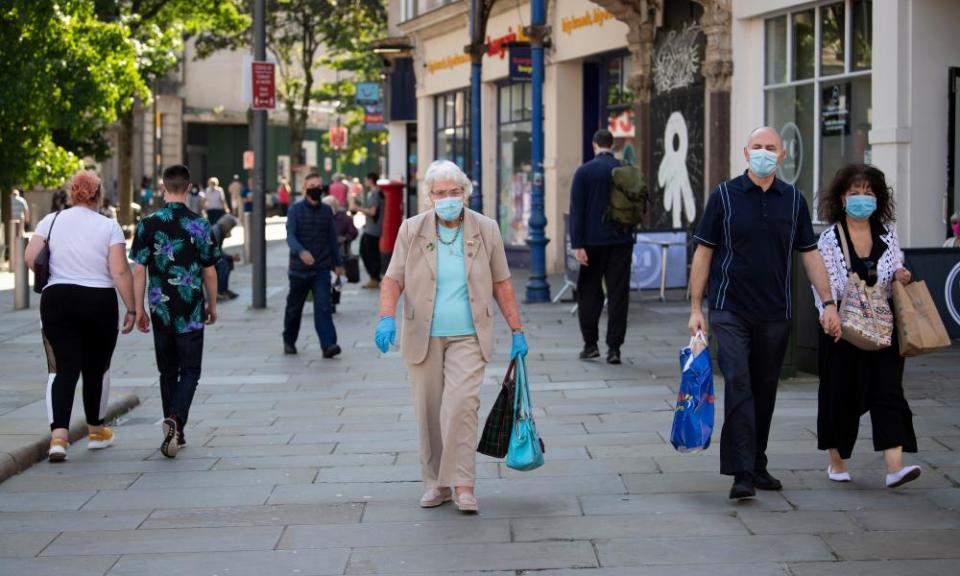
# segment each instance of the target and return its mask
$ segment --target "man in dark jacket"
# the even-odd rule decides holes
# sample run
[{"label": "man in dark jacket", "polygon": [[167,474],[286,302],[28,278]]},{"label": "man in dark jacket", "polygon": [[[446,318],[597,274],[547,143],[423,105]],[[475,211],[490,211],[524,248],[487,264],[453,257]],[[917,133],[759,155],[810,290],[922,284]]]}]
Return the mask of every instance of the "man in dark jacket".
[{"label": "man in dark jacket", "polygon": [[633,236],[632,231],[617,224],[606,217],[610,200],[613,170],[621,164],[612,154],[613,136],[608,130],[600,129],[593,136],[594,158],[577,169],[572,184],[569,223],[571,242],[580,266],[577,286],[579,322],[584,344],[580,359],[598,358],[599,321],[604,305],[604,281],[607,289],[608,321],[606,341],[608,348],[607,361],[612,364],[621,364],[620,349],[625,338],[629,299],[629,280],[632,257]]},{"label": "man in dark jacket", "polygon": [[308,292],[313,292],[315,326],[320,342],[324,358],[331,358],[341,353],[341,349],[337,344],[337,333],[333,322],[330,298],[331,286],[330,271],[335,268],[338,274],[343,274],[342,264],[332,209],[322,203],[323,189],[320,174],[313,173],[307,176],[305,183],[305,199],[290,207],[287,219],[287,242],[290,249],[289,279],[290,285],[285,312],[283,337],[285,354],[297,354],[296,343],[299,332],[302,313]]}]

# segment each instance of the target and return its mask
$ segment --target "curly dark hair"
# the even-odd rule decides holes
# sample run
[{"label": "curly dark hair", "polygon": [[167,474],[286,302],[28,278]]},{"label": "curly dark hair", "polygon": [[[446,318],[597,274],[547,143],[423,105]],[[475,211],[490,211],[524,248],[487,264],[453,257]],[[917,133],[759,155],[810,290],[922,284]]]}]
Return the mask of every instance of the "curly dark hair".
[{"label": "curly dark hair", "polygon": [[877,209],[869,219],[881,224],[886,224],[895,221],[895,206],[891,188],[887,185],[884,173],[876,167],[863,164],[848,164],[837,171],[829,187],[821,191],[819,198],[818,212],[822,220],[832,224],[842,220],[847,216],[843,203],[843,198],[853,185],[864,183],[868,184],[875,195],[877,200]]}]

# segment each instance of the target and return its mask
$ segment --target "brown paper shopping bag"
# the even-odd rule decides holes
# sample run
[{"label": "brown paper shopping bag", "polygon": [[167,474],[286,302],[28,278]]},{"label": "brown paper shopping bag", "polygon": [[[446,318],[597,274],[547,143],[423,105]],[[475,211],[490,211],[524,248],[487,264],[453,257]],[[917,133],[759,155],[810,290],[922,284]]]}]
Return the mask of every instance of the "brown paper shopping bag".
[{"label": "brown paper shopping bag", "polygon": [[930,353],[951,346],[951,341],[926,284],[922,281],[915,281],[905,286],[896,280],[893,284],[893,297],[896,314],[896,326],[898,331],[900,354],[906,357]]}]

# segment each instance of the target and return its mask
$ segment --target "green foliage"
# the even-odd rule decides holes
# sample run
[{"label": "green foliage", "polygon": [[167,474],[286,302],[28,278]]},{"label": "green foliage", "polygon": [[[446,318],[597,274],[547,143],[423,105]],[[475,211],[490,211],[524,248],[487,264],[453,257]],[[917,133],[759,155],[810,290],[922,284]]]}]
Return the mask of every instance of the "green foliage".
[{"label": "green foliage", "polygon": [[78,167],[83,156],[106,157],[107,147],[103,134],[108,125],[116,120],[118,111],[130,109],[134,95],[146,95],[146,87],[137,73],[134,48],[127,40],[128,32],[123,23],[98,21],[91,3],[80,0],[7,0],[0,9],[0,109],[0,189],[16,185],[30,187],[34,185],[57,186]]}]

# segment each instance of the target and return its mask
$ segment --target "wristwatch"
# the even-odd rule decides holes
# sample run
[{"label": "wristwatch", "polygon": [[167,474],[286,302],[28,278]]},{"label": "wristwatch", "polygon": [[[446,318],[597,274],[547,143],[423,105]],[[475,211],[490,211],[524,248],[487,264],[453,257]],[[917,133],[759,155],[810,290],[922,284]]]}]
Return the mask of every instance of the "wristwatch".
[{"label": "wristwatch", "polygon": [[831,305],[836,307],[837,305],[836,301],[834,300],[827,300],[822,303],[822,304],[824,308]]}]

